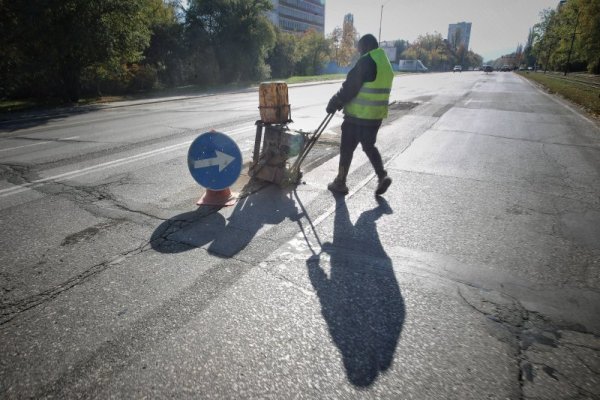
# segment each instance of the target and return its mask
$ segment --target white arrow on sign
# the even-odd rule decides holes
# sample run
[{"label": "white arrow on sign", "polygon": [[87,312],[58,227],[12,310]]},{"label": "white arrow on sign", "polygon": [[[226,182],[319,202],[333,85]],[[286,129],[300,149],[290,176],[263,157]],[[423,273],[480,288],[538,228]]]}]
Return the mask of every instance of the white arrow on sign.
[{"label": "white arrow on sign", "polygon": [[236,158],[229,155],[216,150],[216,157],[194,161],[194,169],[209,167],[219,165],[219,173],[230,164]]}]

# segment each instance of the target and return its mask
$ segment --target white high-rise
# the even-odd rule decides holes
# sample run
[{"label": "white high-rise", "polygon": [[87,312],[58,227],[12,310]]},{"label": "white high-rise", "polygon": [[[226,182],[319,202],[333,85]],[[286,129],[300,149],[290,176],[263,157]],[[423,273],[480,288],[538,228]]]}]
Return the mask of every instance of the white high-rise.
[{"label": "white high-rise", "polygon": [[469,22],[461,22],[454,24],[450,24],[448,30],[448,35],[447,39],[449,43],[453,48],[457,48],[461,46],[468,50],[470,41],[471,25],[473,25]]},{"label": "white high-rise", "polygon": [[310,29],[323,33],[324,32],[325,12],[325,0],[272,0],[273,4],[273,10],[269,13],[269,17],[274,24],[284,31],[293,32],[304,32]]}]

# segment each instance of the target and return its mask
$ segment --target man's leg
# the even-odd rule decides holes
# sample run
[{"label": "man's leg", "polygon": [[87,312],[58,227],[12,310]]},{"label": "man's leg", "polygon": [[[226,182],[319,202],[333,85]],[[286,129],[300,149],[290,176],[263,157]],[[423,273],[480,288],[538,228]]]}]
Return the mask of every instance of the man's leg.
[{"label": "man's leg", "polygon": [[375,144],[379,126],[364,126],[360,136],[360,141],[363,149],[370,161],[378,178],[378,186],[376,190],[376,195],[380,195],[386,192],[392,182],[391,178],[387,176],[387,172],[385,171],[382,158]]},{"label": "man's leg", "polygon": [[359,143],[357,126],[344,120],[341,127],[342,131],[340,149],[340,158],[338,170],[338,174],[334,180],[328,185],[328,189],[332,191],[347,194],[349,191],[346,185],[346,180],[353,156],[353,153]]}]

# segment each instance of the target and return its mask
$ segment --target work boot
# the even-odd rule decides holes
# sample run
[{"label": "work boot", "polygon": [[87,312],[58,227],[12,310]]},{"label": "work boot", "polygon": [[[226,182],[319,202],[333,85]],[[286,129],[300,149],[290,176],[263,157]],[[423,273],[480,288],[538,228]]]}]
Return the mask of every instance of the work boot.
[{"label": "work boot", "polygon": [[379,196],[385,193],[389,187],[391,185],[392,181],[390,177],[386,175],[385,177],[379,179],[378,185],[376,190],[375,193],[376,196]]},{"label": "work boot", "polygon": [[349,190],[345,182],[342,181],[336,178],[333,182],[329,183],[327,187],[331,191],[335,193],[339,193],[345,195],[349,194]]}]

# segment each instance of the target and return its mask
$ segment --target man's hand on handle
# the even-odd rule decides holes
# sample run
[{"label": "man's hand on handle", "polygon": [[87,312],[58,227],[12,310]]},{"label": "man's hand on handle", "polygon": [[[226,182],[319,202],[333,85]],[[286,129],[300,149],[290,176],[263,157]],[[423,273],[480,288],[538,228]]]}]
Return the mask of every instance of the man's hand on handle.
[{"label": "man's hand on handle", "polygon": [[343,107],[337,95],[334,95],[330,100],[326,108],[326,112],[329,114],[333,114],[337,111],[342,109]]}]

